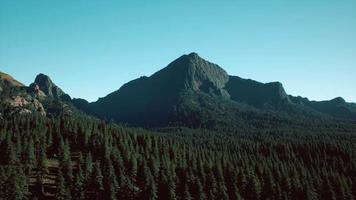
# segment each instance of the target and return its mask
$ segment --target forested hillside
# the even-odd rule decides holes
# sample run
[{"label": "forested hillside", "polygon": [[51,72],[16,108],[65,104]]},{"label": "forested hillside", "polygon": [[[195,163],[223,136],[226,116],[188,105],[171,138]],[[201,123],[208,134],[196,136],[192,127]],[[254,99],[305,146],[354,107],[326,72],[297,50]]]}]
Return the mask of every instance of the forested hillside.
[{"label": "forested hillside", "polygon": [[263,128],[254,128],[249,125],[228,131],[182,128],[184,127],[170,127],[151,130],[128,128],[102,122],[79,118],[61,116],[56,118],[28,115],[16,115],[11,118],[0,120],[0,198],[5,199],[158,199],[164,200],[171,199],[284,199],[355,199],[356,192],[356,124],[331,121],[300,121],[283,126],[283,121],[269,127],[267,122]]}]

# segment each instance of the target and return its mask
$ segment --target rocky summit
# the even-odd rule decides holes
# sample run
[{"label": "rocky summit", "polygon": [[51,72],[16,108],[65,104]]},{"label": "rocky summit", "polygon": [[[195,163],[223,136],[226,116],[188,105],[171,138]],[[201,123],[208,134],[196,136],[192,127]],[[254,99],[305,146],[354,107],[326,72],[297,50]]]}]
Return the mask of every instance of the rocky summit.
[{"label": "rocky summit", "polygon": [[56,85],[52,81],[49,76],[42,74],[37,75],[34,82],[28,86],[26,86],[5,73],[0,72],[0,116],[11,116],[17,114],[38,114],[44,116],[68,115],[79,114],[80,112],[73,106],[71,101],[71,97],[62,90]]},{"label": "rocky summit", "polygon": [[46,96],[51,97],[57,99],[70,100],[70,99],[69,95],[65,94],[60,88],[53,83],[49,76],[48,76],[41,73],[36,76],[35,81],[32,86],[34,89],[39,88],[39,90],[43,91]]}]

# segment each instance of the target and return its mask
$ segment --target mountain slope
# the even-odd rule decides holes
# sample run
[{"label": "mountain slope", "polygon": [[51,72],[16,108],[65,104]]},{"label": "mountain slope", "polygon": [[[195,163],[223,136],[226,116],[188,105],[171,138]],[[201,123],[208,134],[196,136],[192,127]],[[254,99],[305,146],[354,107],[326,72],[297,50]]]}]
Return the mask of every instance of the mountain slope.
[{"label": "mountain slope", "polygon": [[290,96],[285,91],[280,82],[263,83],[230,75],[218,65],[205,60],[195,53],[182,56],[172,62],[167,66],[149,77],[144,76],[124,84],[121,88],[92,103],[82,99],[73,99],[51,81],[49,77],[43,74],[39,74],[31,85],[27,87],[17,81],[7,74],[0,73],[0,93],[2,113],[29,113],[38,112],[44,115],[64,115],[80,114],[80,110],[88,114],[97,116],[99,118],[132,125],[149,126],[184,125],[195,127],[205,126],[212,127],[217,124],[224,126],[233,126],[243,123],[249,123],[252,119],[270,120],[266,118],[283,118],[283,120],[298,119],[329,119],[356,120],[356,104],[345,102],[341,97],[328,101],[310,101],[306,98]]},{"label": "mountain slope", "polygon": [[49,77],[43,74],[38,74],[34,82],[28,87],[21,83],[16,80],[9,75],[0,72],[0,116],[11,116],[15,114],[38,114],[43,116],[74,115],[85,115],[72,105],[72,101],[70,96],[64,92],[59,87],[55,85]]},{"label": "mountain slope", "polygon": [[132,81],[124,85],[118,90],[101,99],[96,102],[91,104],[91,111],[99,116],[120,121],[136,124],[165,124],[175,120],[175,111],[182,94],[187,92],[200,93],[208,93],[209,95],[216,96],[223,98],[228,98],[228,93],[222,88],[228,80],[228,75],[223,69],[216,65],[206,61],[201,58],[195,53],[182,56],[171,63],[165,68],[148,77],[142,77]]},{"label": "mountain slope", "polygon": [[[199,127],[202,123],[209,126],[218,122],[238,123],[246,115],[261,116],[272,111],[276,115],[303,118],[310,118],[331,117],[356,120],[356,105],[340,102],[339,106],[330,109],[322,103],[314,103],[309,101],[301,103],[296,102],[294,97],[288,96],[280,82],[262,83],[249,79],[245,79],[235,76],[229,76],[226,71],[217,65],[203,59],[194,52],[180,57],[161,70],[148,77],[144,76],[123,85],[120,89],[93,103],[89,103],[80,99],[73,99],[74,105],[81,109],[105,119],[132,124],[151,126],[173,124],[180,124]],[[349,113],[345,113],[344,105],[347,105]]]},{"label": "mountain slope", "polygon": [[343,98],[339,97],[333,99],[328,101],[310,101],[306,98],[289,96],[292,102],[296,103],[295,104],[304,106],[336,118],[342,119],[346,119],[356,120],[356,104],[354,103],[350,103],[346,102]]},{"label": "mountain slope", "polygon": [[11,76],[5,73],[1,72],[0,73],[0,89],[1,87],[0,91],[1,91],[3,87],[7,86],[8,87],[23,87],[24,85],[15,79]]},{"label": "mountain slope", "polygon": [[289,98],[284,89],[281,83],[277,82],[273,82],[264,84],[253,80],[247,79],[243,79],[239,77],[235,76],[230,76],[229,81],[226,85],[225,88],[231,96],[231,99],[235,101],[244,102],[248,104],[252,105],[258,108],[269,107],[278,107],[290,103]]}]

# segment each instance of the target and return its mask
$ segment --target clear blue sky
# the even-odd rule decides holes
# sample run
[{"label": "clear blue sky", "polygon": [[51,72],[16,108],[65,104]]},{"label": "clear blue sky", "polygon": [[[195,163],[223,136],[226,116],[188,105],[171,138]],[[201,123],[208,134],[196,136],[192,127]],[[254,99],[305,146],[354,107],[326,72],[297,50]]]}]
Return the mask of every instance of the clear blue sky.
[{"label": "clear blue sky", "polygon": [[342,95],[347,101],[356,102],[356,0],[271,0],[267,1],[209,0],[166,0],[162,1],[148,0],[115,1],[65,0],[58,1],[38,0],[34,1],[0,0],[0,70],[10,74],[23,83],[30,84],[39,72],[48,74],[61,88],[73,97],[80,97],[92,101],[117,89],[123,84],[142,75],[150,75],[181,55],[196,51],[200,56],[218,64],[230,74],[253,79],[263,82],[278,81],[282,82],[288,94],[304,96],[314,100],[323,100]]}]

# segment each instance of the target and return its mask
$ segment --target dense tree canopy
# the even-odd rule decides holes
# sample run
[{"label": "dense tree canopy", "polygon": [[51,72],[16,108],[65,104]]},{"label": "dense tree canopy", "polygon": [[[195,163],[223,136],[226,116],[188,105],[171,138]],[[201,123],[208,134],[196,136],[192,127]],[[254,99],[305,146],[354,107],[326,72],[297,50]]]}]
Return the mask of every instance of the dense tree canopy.
[{"label": "dense tree canopy", "polygon": [[294,124],[271,126],[266,123],[263,128],[257,129],[242,126],[238,129],[220,131],[218,130],[192,129],[180,127],[172,127],[156,130],[148,130],[136,128],[129,128],[87,119],[67,117],[48,118],[32,116],[16,116],[11,119],[0,120],[0,197],[7,199],[41,198],[52,199],[195,199],[203,200],[218,199],[354,199],[356,195],[356,124],[331,121],[300,121]]}]

